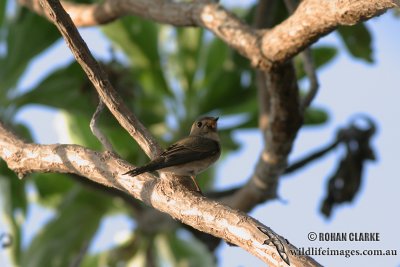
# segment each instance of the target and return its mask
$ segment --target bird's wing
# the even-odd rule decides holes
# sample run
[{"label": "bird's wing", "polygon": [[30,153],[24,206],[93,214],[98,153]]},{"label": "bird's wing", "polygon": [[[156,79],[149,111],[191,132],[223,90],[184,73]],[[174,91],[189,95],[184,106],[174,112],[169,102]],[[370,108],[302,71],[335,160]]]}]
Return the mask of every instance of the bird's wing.
[{"label": "bird's wing", "polygon": [[190,136],[181,140],[167,148],[160,156],[160,157],[164,158],[164,163],[166,167],[183,164],[199,160],[205,159],[220,153],[220,146],[218,142],[214,140],[207,138],[196,136]]}]

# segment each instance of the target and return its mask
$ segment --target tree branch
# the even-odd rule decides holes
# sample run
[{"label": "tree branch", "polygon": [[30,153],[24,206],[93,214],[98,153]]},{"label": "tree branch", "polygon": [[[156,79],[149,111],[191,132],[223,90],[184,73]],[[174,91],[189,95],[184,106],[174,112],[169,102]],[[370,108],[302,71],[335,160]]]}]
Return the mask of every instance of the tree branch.
[{"label": "tree branch", "polygon": [[[301,2],[295,12],[290,17],[280,24],[269,30],[262,29],[258,30],[253,29],[219,4],[206,1],[184,2],[176,2],[168,0],[106,0],[100,3],[92,4],[79,4],[63,1],[63,5],[77,26],[92,26],[109,22],[126,15],[135,15],[161,23],[165,23],[177,26],[197,26],[207,28],[229,45],[251,61],[254,66],[267,71],[277,65],[282,64],[316,41],[321,37],[329,33],[341,25],[352,25],[381,14],[388,9],[400,6],[400,0],[305,0]],[[45,13],[38,3],[41,0],[18,0],[20,4],[26,6],[40,14]]]},{"label": "tree branch", "polygon": [[100,99],[97,107],[92,117],[89,125],[91,130],[93,134],[99,141],[102,144],[103,148],[110,152],[115,153],[115,152],[111,144],[107,138],[101,131],[99,128],[98,122],[101,112],[104,108],[104,104],[102,100]]},{"label": "tree branch", "polygon": [[85,43],[68,15],[63,9],[61,5],[58,1],[51,1],[51,6],[47,1],[41,0],[40,2],[43,6],[46,14],[58,28],[74,56],[77,61],[81,66],[94,86],[102,101],[108,108],[120,124],[136,141],[147,155],[151,158],[153,158],[161,153],[162,149],[152,135],[142,124],[124,103],[122,99],[117,93],[111,84],[106,73],[95,59]]},{"label": "tree branch", "polygon": [[[128,180],[120,175],[131,168],[128,163],[108,153],[101,153],[76,145],[39,145],[25,142],[17,137],[0,122],[0,157],[5,160],[9,168],[18,173],[20,178],[24,174],[32,172],[53,172],[72,173],[89,179],[95,182],[124,191],[128,194],[188,225],[239,246],[272,266],[286,266],[281,255],[283,251],[290,262],[290,266],[321,266],[311,258],[306,256],[294,256],[289,252],[296,249],[293,245],[289,244],[280,236],[259,222],[243,213],[206,198],[194,192],[190,191],[178,180],[157,179],[154,175],[144,174],[132,178]],[[275,243],[263,243],[270,238],[274,239]],[[278,249],[278,243],[282,246]]]},{"label": "tree branch", "polygon": [[291,150],[293,142],[302,123],[303,118],[300,109],[297,81],[292,63],[287,63],[275,69],[268,73],[266,72],[259,76],[258,88],[259,94],[258,96],[260,108],[259,127],[263,134],[265,147],[260,156],[253,175],[246,184],[233,195],[224,199],[222,201],[232,207],[245,211],[249,211],[258,204],[275,197],[279,178],[285,170],[287,163],[287,158]]},{"label": "tree branch", "polygon": [[[302,99],[301,108],[301,109],[303,113],[310,104],[315,97],[318,91],[319,87],[318,79],[317,77],[313,59],[311,49],[312,48],[308,47],[301,52],[301,56],[303,60],[303,65],[305,72],[306,73],[310,83],[310,87],[304,98]],[[291,14],[295,11],[296,7],[296,3],[292,0],[284,0],[286,7],[290,14]]]},{"label": "tree branch", "polygon": [[319,84],[313,59],[311,51],[311,48],[306,48],[305,50],[301,52],[301,56],[303,60],[304,67],[305,73],[306,73],[309,80],[310,86],[306,94],[302,100],[301,107],[302,112],[304,112],[314,99],[317,94],[319,88]]}]

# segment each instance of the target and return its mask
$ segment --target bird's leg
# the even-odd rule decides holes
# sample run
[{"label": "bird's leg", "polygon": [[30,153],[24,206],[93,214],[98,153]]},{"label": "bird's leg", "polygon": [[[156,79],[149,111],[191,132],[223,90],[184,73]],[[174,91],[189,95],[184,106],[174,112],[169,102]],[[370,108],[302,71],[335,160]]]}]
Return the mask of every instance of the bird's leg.
[{"label": "bird's leg", "polygon": [[196,187],[196,191],[200,193],[202,196],[203,194],[195,178],[195,176],[190,176],[194,183]]}]

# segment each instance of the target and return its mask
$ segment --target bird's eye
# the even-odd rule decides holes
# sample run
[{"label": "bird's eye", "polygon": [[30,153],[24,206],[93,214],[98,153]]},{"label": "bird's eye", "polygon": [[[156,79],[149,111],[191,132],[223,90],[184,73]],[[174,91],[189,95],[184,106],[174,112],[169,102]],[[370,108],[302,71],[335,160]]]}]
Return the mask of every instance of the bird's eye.
[{"label": "bird's eye", "polygon": [[197,122],[197,126],[198,128],[202,127],[202,122]]}]

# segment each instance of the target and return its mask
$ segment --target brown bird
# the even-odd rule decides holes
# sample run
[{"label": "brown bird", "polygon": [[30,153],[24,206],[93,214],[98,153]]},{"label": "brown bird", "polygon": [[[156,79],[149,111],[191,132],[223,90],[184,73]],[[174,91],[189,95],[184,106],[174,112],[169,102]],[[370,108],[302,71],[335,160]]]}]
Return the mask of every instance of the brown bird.
[{"label": "brown bird", "polygon": [[161,154],[147,164],[124,173],[133,177],[140,174],[159,170],[163,172],[172,173],[176,175],[190,176],[197,187],[197,191],[201,192],[201,191],[194,177],[199,173],[205,170],[216,161],[220,157],[221,151],[219,137],[217,131],[217,125],[218,117],[204,117],[195,121],[192,126],[189,136],[178,141],[170,146]]}]

